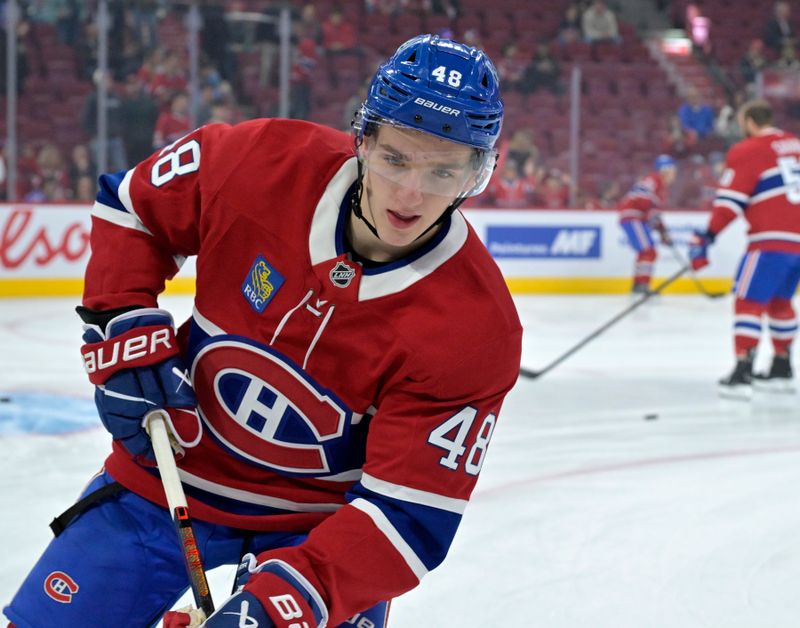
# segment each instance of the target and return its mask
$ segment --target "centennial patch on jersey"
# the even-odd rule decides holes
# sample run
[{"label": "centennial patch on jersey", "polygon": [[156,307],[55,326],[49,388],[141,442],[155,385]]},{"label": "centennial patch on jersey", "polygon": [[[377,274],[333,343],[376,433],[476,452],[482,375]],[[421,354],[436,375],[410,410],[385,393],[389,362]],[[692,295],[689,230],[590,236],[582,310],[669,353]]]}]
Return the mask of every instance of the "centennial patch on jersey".
[{"label": "centennial patch on jersey", "polygon": [[338,261],[334,267],[331,270],[329,274],[331,281],[335,286],[342,288],[347,288],[356,275],[356,270],[342,261]]},{"label": "centennial patch on jersey", "polygon": [[242,293],[252,308],[258,313],[262,313],[284,282],[282,275],[273,267],[267,261],[263,256],[258,256],[249,271],[242,286]]}]

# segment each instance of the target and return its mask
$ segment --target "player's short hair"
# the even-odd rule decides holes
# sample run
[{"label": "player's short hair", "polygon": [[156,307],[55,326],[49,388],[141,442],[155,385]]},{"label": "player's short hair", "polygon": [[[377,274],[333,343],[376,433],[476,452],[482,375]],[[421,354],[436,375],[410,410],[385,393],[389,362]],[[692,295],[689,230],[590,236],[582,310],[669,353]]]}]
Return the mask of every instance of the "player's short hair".
[{"label": "player's short hair", "polygon": [[758,127],[764,127],[771,124],[773,120],[773,109],[769,102],[763,99],[755,99],[744,103],[739,110],[742,120],[751,119]]}]

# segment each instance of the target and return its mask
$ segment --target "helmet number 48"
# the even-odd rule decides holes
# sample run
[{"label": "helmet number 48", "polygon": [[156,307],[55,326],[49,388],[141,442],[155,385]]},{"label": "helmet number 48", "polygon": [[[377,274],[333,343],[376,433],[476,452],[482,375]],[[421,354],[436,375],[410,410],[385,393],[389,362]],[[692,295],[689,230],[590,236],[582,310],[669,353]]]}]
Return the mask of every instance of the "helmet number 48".
[{"label": "helmet number 48", "polygon": [[451,70],[448,72],[445,66],[437,66],[431,73],[433,77],[435,77],[438,82],[447,84],[453,87],[460,87],[462,80],[462,73],[456,70]]}]

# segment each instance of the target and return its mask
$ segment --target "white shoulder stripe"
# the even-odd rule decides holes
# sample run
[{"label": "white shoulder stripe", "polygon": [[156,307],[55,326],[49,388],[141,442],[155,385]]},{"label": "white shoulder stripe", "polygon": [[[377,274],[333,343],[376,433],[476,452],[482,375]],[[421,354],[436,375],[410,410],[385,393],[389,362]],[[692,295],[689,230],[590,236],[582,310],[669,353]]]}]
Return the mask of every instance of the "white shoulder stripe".
[{"label": "white shoulder stripe", "polygon": [[130,183],[135,169],[129,169],[126,173],[118,188],[117,193],[119,199],[125,208],[141,222],[142,222],[135,209],[130,195]]},{"label": "white shoulder stripe", "polygon": [[138,219],[135,215],[127,213],[96,201],[93,206],[91,214],[95,217],[117,225],[123,227],[140,231],[149,235],[153,235]]},{"label": "white shoulder stripe", "polygon": [[751,202],[754,203],[761,202],[774,197],[779,196],[785,195],[787,192],[787,187],[782,185],[781,185],[756,195],[751,198]]},{"label": "white shoulder stripe", "polygon": [[727,188],[720,188],[716,191],[718,195],[723,195],[729,197],[733,199],[740,200],[747,203],[750,199],[749,195],[738,191]]},{"label": "white shoulder stripe", "polygon": [[713,207],[723,207],[728,209],[732,211],[736,216],[741,217],[743,213],[742,207],[733,201],[724,199],[717,197],[713,202]]},{"label": "white shoulder stripe", "polygon": [[431,507],[463,515],[468,502],[465,500],[447,497],[434,493],[415,489],[395,484],[378,479],[364,472],[361,479],[361,484],[369,490],[384,496],[408,502]]},{"label": "white shoulder stripe", "polygon": [[428,573],[428,570],[410,546],[409,546],[389,520],[377,506],[364,499],[359,498],[350,503],[350,505],[360,510],[366,514],[400,554],[414,575],[420,580]]},{"label": "white shoulder stripe", "polygon": [[225,335],[226,333],[224,330],[216,325],[200,313],[195,304],[193,308],[192,317],[201,330],[210,336]]}]

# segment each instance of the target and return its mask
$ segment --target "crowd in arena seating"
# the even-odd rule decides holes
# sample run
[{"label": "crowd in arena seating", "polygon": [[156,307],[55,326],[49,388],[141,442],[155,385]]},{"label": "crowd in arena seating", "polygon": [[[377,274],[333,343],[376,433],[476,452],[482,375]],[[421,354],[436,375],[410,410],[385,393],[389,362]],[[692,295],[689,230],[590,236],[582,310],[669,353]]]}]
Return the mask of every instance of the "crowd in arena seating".
[{"label": "crowd in arena seating", "polygon": [[[613,207],[629,181],[646,169],[655,153],[668,152],[680,160],[683,179],[675,188],[673,204],[699,207],[707,204],[726,149],[742,136],[734,115],[737,105],[753,93],[760,73],[769,68],[796,70],[800,65],[795,50],[795,25],[789,1],[761,8],[760,29],[734,59],[716,10],[717,1],[662,3],[674,26],[684,28],[693,41],[693,56],[721,89],[719,98],[688,84],[678,92],[649,55],[636,29],[610,0],[560,1],[539,8],[521,0],[499,0],[489,7],[479,0],[380,0],[304,2],[293,1],[289,115],[347,129],[378,58],[405,38],[422,31],[439,33],[484,48],[496,61],[504,89],[508,114],[497,171],[485,195],[470,204],[505,208],[577,206],[589,208]],[[110,1],[109,76],[99,76],[96,13],[94,2],[21,0],[22,18],[18,24],[20,123],[18,198],[28,201],[89,201],[96,178],[98,82],[106,81],[108,132],[106,164],[110,170],[127,168],[199,125],[278,113],[279,43],[277,17],[283,3],[254,0],[198,2],[201,20],[198,93],[190,94],[187,42],[188,3],[168,0]],[[568,175],[568,117],[571,70],[583,67],[581,114],[581,179],[573,183]]]}]

